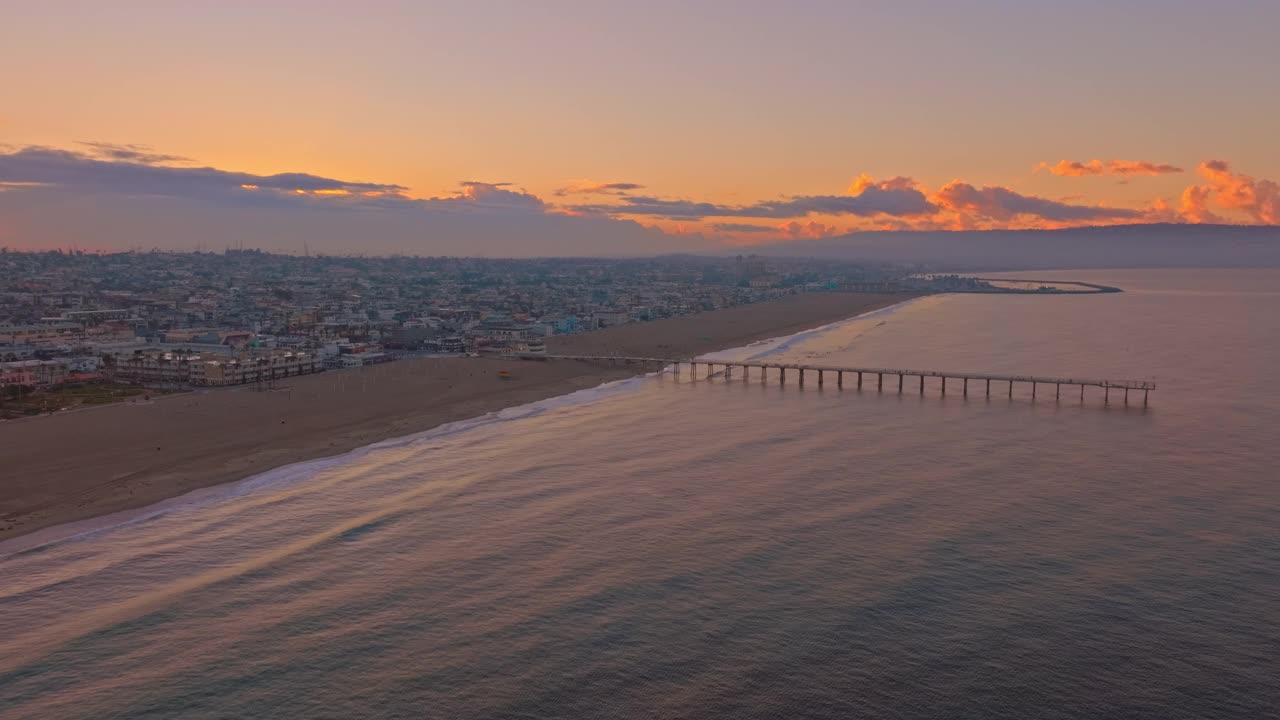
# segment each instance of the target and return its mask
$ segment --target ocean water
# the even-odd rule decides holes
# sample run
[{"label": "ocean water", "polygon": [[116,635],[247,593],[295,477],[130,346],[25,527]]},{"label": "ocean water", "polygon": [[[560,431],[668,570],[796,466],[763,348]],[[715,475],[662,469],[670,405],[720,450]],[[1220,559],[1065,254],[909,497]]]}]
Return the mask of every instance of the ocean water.
[{"label": "ocean water", "polygon": [[722,354],[843,365],[1149,379],[1159,383],[1149,409],[1094,390],[1062,397],[948,392],[845,387],[733,378],[649,377],[530,406],[204,492],[97,528],[0,544],[0,718],[1250,718],[1277,717],[1280,689],[1280,272],[1209,270],[1035,273],[1123,287],[1123,295],[927,297],[848,322]]}]

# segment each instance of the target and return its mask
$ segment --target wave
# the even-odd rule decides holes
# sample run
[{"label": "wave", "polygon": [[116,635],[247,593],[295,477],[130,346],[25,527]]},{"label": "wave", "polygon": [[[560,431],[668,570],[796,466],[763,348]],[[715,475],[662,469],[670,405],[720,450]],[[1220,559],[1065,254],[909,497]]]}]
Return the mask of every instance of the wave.
[{"label": "wave", "polygon": [[[49,527],[0,542],[0,558],[37,551],[59,543],[86,539],[121,526],[143,522],[177,509],[205,506],[264,490],[282,488],[311,478],[322,471],[358,460],[381,450],[411,447],[502,423],[511,423],[532,418],[563,408],[583,405],[611,397],[637,391],[658,373],[647,373],[550,398],[502,409],[473,418],[444,424],[418,433],[387,439],[340,454],[289,464],[235,481],[199,489],[143,507]],[[913,299],[789,335],[758,341],[745,346],[704,354],[701,358],[719,360],[756,360],[785,353],[804,343],[857,322],[890,314],[920,299]]]}]

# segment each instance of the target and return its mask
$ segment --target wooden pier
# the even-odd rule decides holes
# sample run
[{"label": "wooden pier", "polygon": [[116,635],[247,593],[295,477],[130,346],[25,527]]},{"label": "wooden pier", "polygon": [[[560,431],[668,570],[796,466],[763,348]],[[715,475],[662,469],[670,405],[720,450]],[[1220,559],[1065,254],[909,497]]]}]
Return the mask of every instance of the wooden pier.
[{"label": "wooden pier", "polygon": [[1149,393],[1157,387],[1150,381],[1112,380],[1015,375],[981,374],[887,368],[840,367],[806,364],[711,360],[703,358],[682,359],[641,357],[558,355],[515,355],[520,359],[573,360],[618,363],[662,370],[670,369],[678,378],[687,366],[692,379],[699,378],[699,366],[704,369],[702,377],[714,377],[718,366],[726,379],[730,379],[740,370],[743,381],[751,381],[753,369],[762,383],[767,382],[772,370],[779,384],[787,384],[790,371],[800,387],[805,385],[807,375],[823,388],[827,379],[833,378],[837,388],[845,388],[846,378],[860,389],[873,380],[877,391],[885,392],[885,380],[889,378],[890,388],[900,394],[915,388],[922,396],[926,391],[926,378],[937,378],[941,395],[947,395],[949,380],[953,394],[957,389],[964,398],[970,395],[972,382],[976,384],[974,392],[991,398],[993,391],[992,382],[996,383],[995,392],[1006,391],[1009,398],[1013,397],[1015,384],[1030,385],[1032,399],[1036,399],[1041,390],[1053,393],[1054,400],[1061,400],[1063,388],[1077,390],[1080,402],[1084,401],[1086,387],[1102,389],[1104,404],[1109,404],[1112,392],[1122,395],[1124,405],[1129,405],[1130,393],[1142,392],[1142,407],[1149,407]]}]

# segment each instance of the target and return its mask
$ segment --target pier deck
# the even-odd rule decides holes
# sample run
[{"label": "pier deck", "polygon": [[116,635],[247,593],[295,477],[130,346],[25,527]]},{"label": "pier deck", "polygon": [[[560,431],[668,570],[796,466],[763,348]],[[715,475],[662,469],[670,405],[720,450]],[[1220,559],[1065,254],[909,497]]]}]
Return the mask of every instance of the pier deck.
[{"label": "pier deck", "polygon": [[946,395],[948,381],[959,381],[962,395],[968,396],[970,380],[983,383],[982,393],[991,396],[991,382],[1006,385],[1010,397],[1016,383],[1030,384],[1034,399],[1041,385],[1052,386],[1055,399],[1060,399],[1062,386],[1077,387],[1082,401],[1085,387],[1096,387],[1104,390],[1104,402],[1109,402],[1111,390],[1123,391],[1126,406],[1132,391],[1143,392],[1143,407],[1148,405],[1150,392],[1156,388],[1154,381],[1124,380],[957,372],[892,368],[847,367],[810,364],[715,360],[704,358],[668,358],[624,356],[566,355],[538,355],[526,354],[513,356],[524,359],[571,360],[633,364],[644,367],[671,368],[678,377],[687,364],[692,375],[696,377],[698,365],[706,366],[708,377],[713,375],[717,366],[723,367],[726,375],[731,377],[734,369],[741,369],[744,379],[749,379],[751,369],[760,369],[761,381],[767,380],[768,371],[776,371],[780,383],[786,383],[788,370],[797,372],[799,385],[805,384],[806,373],[816,373],[817,384],[822,386],[829,373],[834,373],[837,386],[843,388],[846,375],[856,378],[857,387],[862,388],[866,376],[875,376],[877,390],[883,391],[885,377],[896,378],[896,390],[903,393],[907,377],[917,379],[919,393],[924,394],[926,377],[941,379],[941,394]]}]

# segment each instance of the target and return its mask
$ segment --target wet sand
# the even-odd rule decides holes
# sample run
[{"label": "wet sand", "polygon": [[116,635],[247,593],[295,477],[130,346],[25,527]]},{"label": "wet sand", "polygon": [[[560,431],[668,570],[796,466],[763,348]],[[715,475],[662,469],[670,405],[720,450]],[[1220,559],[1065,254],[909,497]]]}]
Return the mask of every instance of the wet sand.
[{"label": "wet sand", "polygon": [[[216,389],[157,398],[148,403],[115,405],[0,423],[0,541],[50,526],[144,506],[197,489],[236,480],[291,463],[340,454],[365,445],[631,376],[637,369],[574,361],[526,362],[487,358],[420,358],[357,370],[336,371],[290,379],[273,391],[259,392],[250,387]],[[821,293],[547,340],[549,353],[686,357],[793,333],[907,300],[905,295]]]}]

